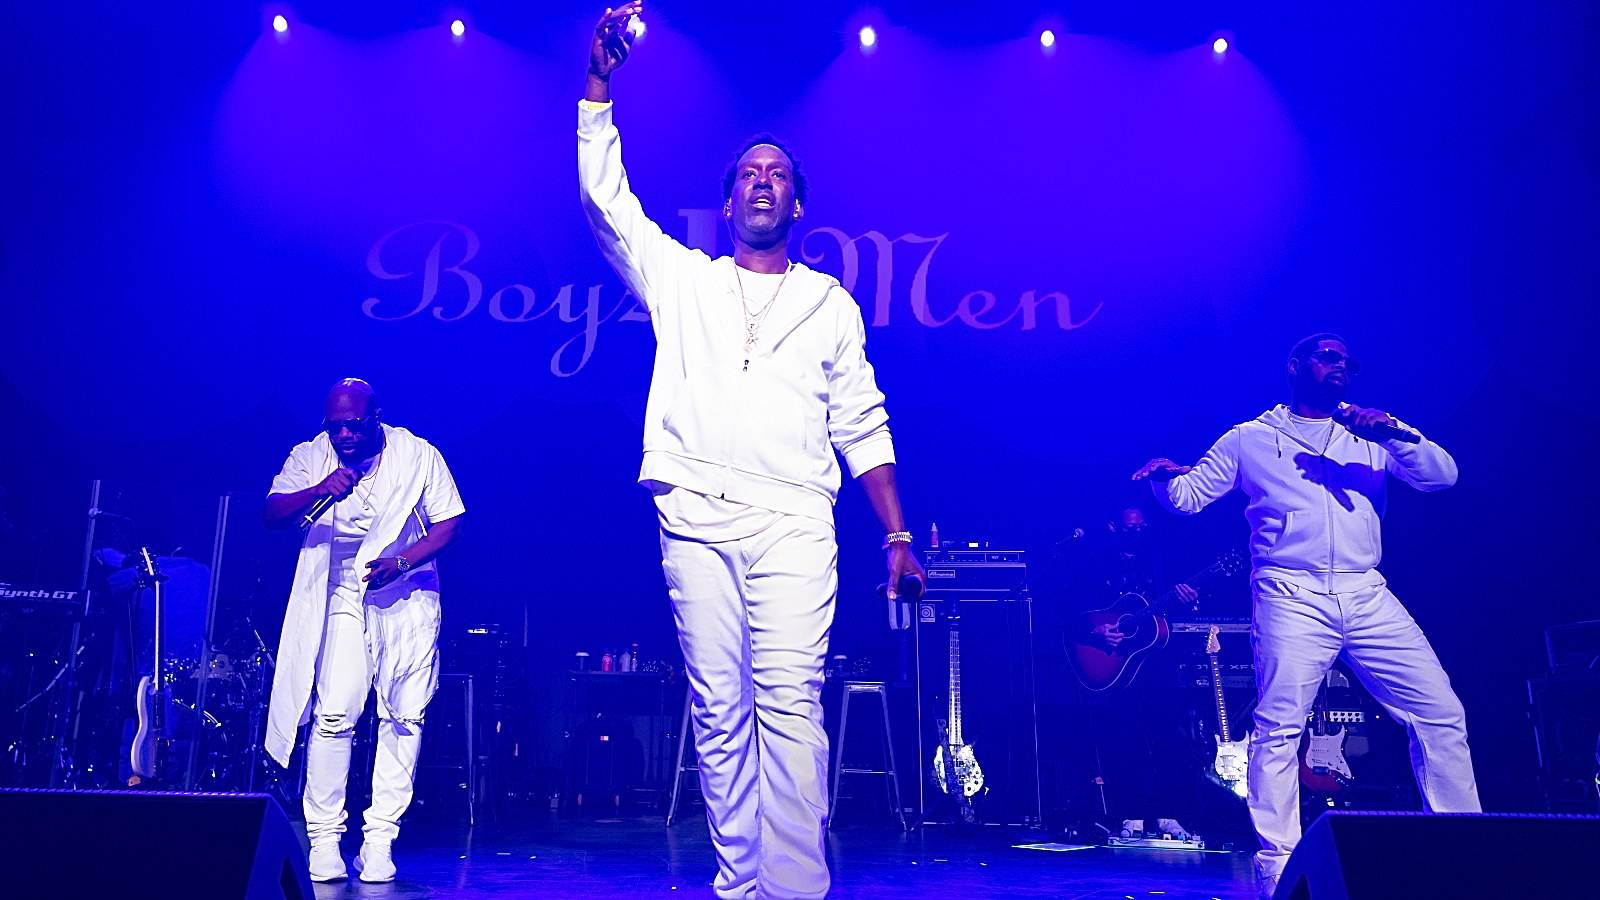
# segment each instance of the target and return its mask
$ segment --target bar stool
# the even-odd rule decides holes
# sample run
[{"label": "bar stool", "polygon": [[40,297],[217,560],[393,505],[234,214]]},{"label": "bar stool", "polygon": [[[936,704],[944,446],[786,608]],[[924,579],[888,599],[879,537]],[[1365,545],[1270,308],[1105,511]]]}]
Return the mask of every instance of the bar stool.
[{"label": "bar stool", "polygon": [[[848,680],[843,683],[843,701],[840,714],[838,739],[835,750],[834,775],[829,804],[829,827],[831,828],[838,797],[841,776],[845,774],[858,775],[877,775],[885,778],[888,799],[899,820],[902,831],[909,830],[900,798],[893,746],[886,686],[884,682]],[[856,694],[877,694],[883,720],[883,739],[884,769],[844,767],[843,762],[851,699]]]},{"label": "bar stool", "polygon": [[685,697],[681,719],[674,772],[674,779],[666,819],[666,825],[671,826],[676,818],[684,776],[688,773],[694,773],[698,776],[699,768],[697,755],[694,764],[685,765],[685,757],[690,745],[688,737],[691,728],[690,717],[692,702],[692,689],[685,685]]}]

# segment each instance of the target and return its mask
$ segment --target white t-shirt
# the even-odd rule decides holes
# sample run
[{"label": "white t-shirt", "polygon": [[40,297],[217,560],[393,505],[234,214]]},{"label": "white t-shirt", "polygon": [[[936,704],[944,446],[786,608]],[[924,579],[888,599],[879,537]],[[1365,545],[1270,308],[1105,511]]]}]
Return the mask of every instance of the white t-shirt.
[{"label": "white t-shirt", "polygon": [[373,494],[381,466],[381,453],[354,469],[363,475],[348,496],[334,505],[332,516],[332,537],[330,549],[329,583],[330,595],[329,614],[363,615],[363,573],[356,570],[355,557],[375,521],[376,511],[381,505]]},{"label": "white t-shirt", "polygon": [[1300,439],[1309,446],[1317,449],[1319,453],[1325,453],[1333,437],[1334,423],[1333,418],[1308,418],[1289,413],[1288,420],[1291,428]]}]

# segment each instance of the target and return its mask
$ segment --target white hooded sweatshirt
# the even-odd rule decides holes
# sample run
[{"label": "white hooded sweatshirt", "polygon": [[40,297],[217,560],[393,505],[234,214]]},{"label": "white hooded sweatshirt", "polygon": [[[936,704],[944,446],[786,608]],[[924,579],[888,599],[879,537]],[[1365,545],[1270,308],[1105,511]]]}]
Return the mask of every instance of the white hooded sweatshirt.
[{"label": "white hooded sweatshirt", "polygon": [[1174,512],[1192,515],[1237,487],[1248,497],[1246,516],[1252,530],[1250,545],[1255,579],[1279,579],[1319,593],[1341,593],[1384,583],[1377,569],[1382,557],[1381,526],[1390,474],[1422,492],[1452,487],[1458,477],[1455,462],[1443,448],[1425,438],[1417,445],[1392,440],[1375,443],[1356,436],[1342,425],[1333,423],[1325,447],[1307,441],[1291,422],[1287,407],[1279,405],[1256,419],[1236,426],[1223,435],[1188,473],[1165,483],[1152,482],[1157,499]]},{"label": "white hooded sweatshirt", "polygon": [[710,497],[831,523],[841,479],[835,448],[855,476],[895,460],[884,401],[864,352],[865,330],[859,306],[836,279],[795,262],[762,323],[754,353],[746,356],[744,303],[731,257],[714,259],[669,237],[646,216],[625,175],[612,105],[580,102],[578,156],[583,205],[603,254],[648,310],[658,343],[645,418],[641,482],[671,485]]}]

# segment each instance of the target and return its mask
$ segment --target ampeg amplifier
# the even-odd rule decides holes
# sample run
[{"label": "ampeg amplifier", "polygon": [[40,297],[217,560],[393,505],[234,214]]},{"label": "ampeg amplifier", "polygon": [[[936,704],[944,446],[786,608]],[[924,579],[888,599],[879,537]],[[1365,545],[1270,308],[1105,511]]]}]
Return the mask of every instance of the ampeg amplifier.
[{"label": "ampeg amplifier", "polygon": [[923,558],[929,599],[936,600],[943,594],[959,593],[962,599],[1002,599],[1024,593],[1027,587],[1026,550],[965,549],[947,548],[925,551]]}]

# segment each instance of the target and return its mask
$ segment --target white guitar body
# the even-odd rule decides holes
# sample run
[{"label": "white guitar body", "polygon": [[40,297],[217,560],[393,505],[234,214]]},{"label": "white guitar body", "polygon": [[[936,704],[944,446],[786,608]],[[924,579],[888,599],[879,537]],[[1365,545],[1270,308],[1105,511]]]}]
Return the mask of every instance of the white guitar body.
[{"label": "white guitar body", "polygon": [[1325,771],[1346,782],[1353,781],[1353,776],[1343,752],[1346,734],[1341,728],[1337,733],[1327,734],[1308,733],[1309,744],[1305,754],[1305,765],[1314,772],[1321,772]]},{"label": "white guitar body", "polygon": [[153,703],[157,700],[154,696],[152,676],[147,675],[142,677],[137,687],[136,696],[140,701],[136,703],[137,729],[130,747],[130,768],[133,773],[141,778],[152,778],[155,774],[155,743],[152,738],[154,729],[153,714]]},{"label": "white guitar body", "polygon": [[[984,790],[984,776],[975,755],[973,745],[968,744],[953,748],[952,754],[954,761],[955,781],[959,783],[964,797],[973,798]],[[940,745],[936,750],[933,766],[935,778],[942,790],[948,793],[948,782],[946,768],[949,763],[946,745]]]},{"label": "white guitar body", "polygon": [[1248,766],[1248,738],[1235,741],[1224,741],[1220,735],[1214,735],[1217,745],[1212,773],[1213,779],[1240,799],[1246,799],[1248,794],[1247,778]]},{"label": "white guitar body", "polygon": [[1210,776],[1213,781],[1240,799],[1248,799],[1247,775],[1248,771],[1248,738],[1232,740],[1219,663],[1220,645],[1220,627],[1212,626],[1209,630],[1206,649],[1209,659],[1209,665],[1218,722],[1218,732],[1215,736],[1217,750]]}]

